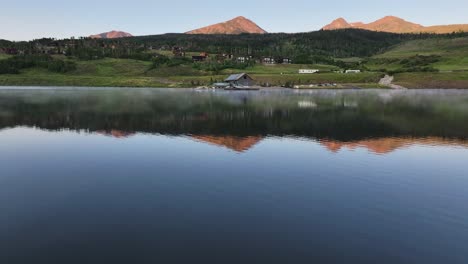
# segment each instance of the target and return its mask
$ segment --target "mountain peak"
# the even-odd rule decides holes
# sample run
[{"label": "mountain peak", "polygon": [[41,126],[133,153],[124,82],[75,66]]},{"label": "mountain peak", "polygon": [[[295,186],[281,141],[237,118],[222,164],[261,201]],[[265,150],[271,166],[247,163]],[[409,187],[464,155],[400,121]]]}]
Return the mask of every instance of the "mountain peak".
[{"label": "mountain peak", "polygon": [[389,15],[382,18],[382,19],[397,20],[402,20],[404,19],[395,16]]},{"label": "mountain peak", "polygon": [[373,22],[367,24],[360,22],[352,23],[348,23],[343,19],[338,19],[323,28],[325,30],[330,30],[350,28],[356,28],[368,30],[373,31],[378,31],[396,33],[418,33],[424,31],[425,27],[421,25],[410,22],[398,17],[389,15],[382,18]]},{"label": "mountain peak", "polygon": [[339,29],[348,28],[352,27],[345,19],[340,17],[340,18],[335,19],[333,22],[327,25],[322,29],[326,30],[332,30]]},{"label": "mountain peak", "polygon": [[198,29],[187,32],[186,34],[240,34],[244,33],[259,34],[263,34],[268,33],[256,24],[252,21],[243,16],[239,16],[228,21],[216,24]]},{"label": "mountain peak", "polygon": [[421,25],[410,22],[398,17],[394,16],[387,16],[383,18],[371,23],[364,25],[364,28],[369,30],[389,32],[404,33],[416,32],[425,28]]},{"label": "mountain peak", "polygon": [[120,38],[129,37],[133,37],[133,35],[129,33],[121,31],[113,30],[112,31],[98,34],[89,36],[89,38],[102,39],[107,39]]},{"label": "mountain peak", "polygon": [[409,22],[399,17],[393,16],[386,16],[382,18],[375,21],[374,20],[374,24],[376,22],[388,22],[386,23],[395,22],[403,22],[412,23],[410,22]]},{"label": "mountain peak", "polygon": [[246,17],[242,16],[237,16],[239,17],[235,17],[234,19],[231,20],[248,20]]}]

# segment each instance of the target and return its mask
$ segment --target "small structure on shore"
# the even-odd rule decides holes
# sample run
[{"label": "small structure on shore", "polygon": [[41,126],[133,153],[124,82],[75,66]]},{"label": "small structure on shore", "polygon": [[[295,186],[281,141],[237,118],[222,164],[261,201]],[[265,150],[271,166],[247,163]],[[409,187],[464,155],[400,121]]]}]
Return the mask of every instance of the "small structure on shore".
[{"label": "small structure on shore", "polygon": [[255,84],[253,78],[248,75],[249,74],[243,73],[239,73],[241,74],[233,74],[228,77],[224,82],[229,84],[231,88],[232,87],[234,88],[239,87],[249,87],[254,85]]},{"label": "small structure on shore", "polygon": [[345,72],[346,74],[353,73],[361,73],[361,70],[346,70]]},{"label": "small structure on shore", "polygon": [[320,71],[317,69],[299,69],[299,74],[312,74],[317,73]]}]

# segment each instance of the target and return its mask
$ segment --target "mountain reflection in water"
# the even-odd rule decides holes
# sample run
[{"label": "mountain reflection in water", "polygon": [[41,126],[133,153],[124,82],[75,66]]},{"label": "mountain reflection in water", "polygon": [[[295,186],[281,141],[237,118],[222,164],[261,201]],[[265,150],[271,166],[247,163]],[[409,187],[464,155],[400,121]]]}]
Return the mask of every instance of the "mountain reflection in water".
[{"label": "mountain reflection in water", "polygon": [[450,145],[465,146],[468,135],[468,92],[455,90],[445,91],[440,90],[408,91],[378,90],[349,90],[345,91],[325,90],[310,91],[266,90],[259,92],[199,92],[187,89],[174,90],[144,89],[1,89],[0,94],[0,128],[23,126],[55,131],[60,130],[74,130],[107,135],[119,138],[124,138],[140,133],[190,137],[197,141],[225,147],[240,152],[247,151],[267,137],[289,137],[318,141],[333,153],[342,149],[365,148],[374,153],[383,154],[412,145]]},{"label": "mountain reflection in water", "polygon": [[[407,148],[412,146],[443,147],[459,147],[468,148],[468,140],[439,138],[438,137],[416,138],[397,138],[391,137],[389,138],[367,139],[356,141],[343,141],[323,139],[318,140],[319,144],[321,145],[331,152],[336,153],[345,150],[354,150],[362,148],[372,153],[379,154],[387,154],[397,150]],[[261,142],[267,137],[257,136],[248,136],[244,137],[228,136],[200,135],[187,136],[198,142],[207,143],[212,145],[229,149],[238,152],[247,152]],[[100,134],[117,138],[127,138],[136,135],[136,133],[134,133],[113,130],[109,132],[97,132]],[[317,140],[310,138],[297,138],[297,140],[303,140],[315,142]],[[288,138],[295,139],[289,136],[288,136]]]}]

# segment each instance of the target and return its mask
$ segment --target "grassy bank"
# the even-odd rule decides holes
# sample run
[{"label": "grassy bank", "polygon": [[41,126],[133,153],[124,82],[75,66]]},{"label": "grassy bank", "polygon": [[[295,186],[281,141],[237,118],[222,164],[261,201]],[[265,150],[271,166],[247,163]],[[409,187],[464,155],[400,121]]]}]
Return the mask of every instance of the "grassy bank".
[{"label": "grassy bank", "polygon": [[10,56],[11,55],[4,54],[0,54],[0,60],[9,58]]},{"label": "grassy bank", "polygon": [[401,67],[399,60],[410,58],[416,56],[437,56],[437,62],[431,63],[428,65],[439,71],[453,71],[468,70],[468,37],[463,38],[447,39],[440,39],[416,40],[405,42],[396,46],[384,53],[372,57],[366,65],[369,69],[376,70],[382,69],[391,70],[395,70]]},{"label": "grassy bank", "polygon": [[[182,65],[171,67],[166,66],[155,69],[150,68],[151,62],[126,59],[116,59],[106,58],[106,59],[87,61],[75,61],[77,69],[66,73],[54,73],[45,69],[33,68],[23,70],[18,74],[6,74],[0,75],[0,85],[7,86],[90,86],[101,87],[105,86],[116,87],[189,87],[204,86],[223,81],[229,74],[241,72],[250,73],[258,85],[271,86],[276,86],[300,84],[332,83],[349,84],[358,84],[376,85],[381,75],[380,73],[343,74],[330,72],[338,68],[328,65],[256,65],[243,70],[235,69],[226,69],[216,74],[209,72],[195,69],[189,65]],[[313,74],[298,74],[298,69],[307,68],[319,69],[325,73]]]},{"label": "grassy bank", "polygon": [[17,75],[4,75],[0,77],[0,86],[78,86],[101,87],[180,87],[176,84],[170,83],[165,83],[156,78],[146,77],[107,77],[85,76],[52,75],[37,75],[33,76]]},{"label": "grassy bank", "polygon": [[[0,86],[83,86],[106,87],[192,87],[203,86],[222,81],[231,73],[245,72],[250,74],[256,81],[258,85],[267,86],[288,86],[327,83],[335,83],[345,87],[379,88],[378,83],[383,74],[382,72],[365,72],[357,74],[347,74],[331,72],[338,69],[334,66],[328,65],[256,65],[243,70],[233,69],[225,69],[216,74],[214,73],[195,69],[189,65],[181,65],[174,67],[165,66],[155,69],[151,69],[151,62],[127,59],[106,59],[86,61],[73,60],[76,64],[76,69],[66,73],[56,73],[40,68],[32,68],[21,70],[20,74],[0,74]],[[410,88],[468,88],[468,71],[457,71],[459,72],[421,73],[404,73],[396,74],[395,83]],[[300,68],[319,69],[323,72],[316,74],[297,74]],[[389,54],[400,54],[396,51],[390,51]],[[70,60],[64,57],[59,59]],[[0,58],[6,58],[6,55]]]},{"label": "grassy bank", "polygon": [[445,88],[468,89],[468,71],[462,71],[460,72],[450,72],[428,73],[404,73],[396,74],[394,82],[399,85],[410,88]]},{"label": "grassy bank", "polygon": [[[270,86],[296,85],[307,84],[329,83],[346,84],[361,84],[376,85],[382,75],[381,73],[368,73],[352,74],[330,73],[323,73],[319,74],[251,74],[251,75],[259,85]],[[177,76],[169,77],[170,80],[181,83],[185,85],[189,85],[194,82],[200,85],[208,85],[214,82],[224,81],[223,80],[227,75],[216,75],[212,76]]]}]

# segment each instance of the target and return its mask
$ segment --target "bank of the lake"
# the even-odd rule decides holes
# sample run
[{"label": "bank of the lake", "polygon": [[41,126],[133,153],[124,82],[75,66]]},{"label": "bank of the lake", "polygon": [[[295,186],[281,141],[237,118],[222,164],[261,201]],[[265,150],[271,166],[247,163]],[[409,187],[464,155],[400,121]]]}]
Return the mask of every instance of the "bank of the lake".
[{"label": "bank of the lake", "polygon": [[[189,88],[209,85],[215,81],[222,80],[225,76],[221,75],[205,76],[174,76],[166,77],[144,76],[101,76],[43,73],[39,74],[25,73],[23,74],[16,74],[0,75],[0,86],[58,86],[99,87],[143,87],[166,88]],[[388,88],[379,84],[379,79],[383,73],[364,73],[351,75],[347,75],[335,73],[326,73],[306,76],[297,74],[282,75],[260,74],[252,76],[262,85],[266,85],[274,87],[297,85],[302,85],[326,83],[337,83],[339,88],[347,87],[370,88]],[[453,88],[464,89],[468,89],[468,73],[462,72],[452,72],[450,73],[400,73],[395,75],[394,84],[400,85],[407,88],[436,88],[449,89]],[[333,89],[335,87],[324,87]]]},{"label": "bank of the lake", "polygon": [[[171,67],[166,66],[151,70],[150,62],[136,60],[107,58],[98,60],[89,61],[69,60],[76,63],[76,69],[65,73],[57,73],[38,67],[21,70],[18,74],[0,74],[0,86],[49,86],[112,87],[153,87],[186,88],[211,85],[215,82],[221,82],[230,74],[241,72],[245,72],[254,78],[257,85],[267,87],[281,87],[307,86],[311,84],[319,84],[326,83],[335,84],[339,87],[386,88],[378,83],[385,74],[384,71],[375,70],[352,74],[336,72],[337,68],[333,66],[317,64],[311,65],[299,65],[295,64],[285,65],[256,65],[242,69],[227,69],[217,72],[200,71],[186,65]],[[409,88],[468,88],[468,71],[454,71],[450,72],[424,72],[398,73],[394,74],[394,84]],[[312,74],[298,74],[299,69],[319,69],[320,73]]]},{"label": "bank of the lake", "polygon": [[[226,77],[234,72],[234,70],[226,70],[219,73],[193,72],[185,72],[188,70],[181,67],[175,67],[172,71],[158,70],[146,71],[144,67],[140,67],[139,62],[124,66],[118,66],[116,61],[113,60],[109,65],[79,65],[78,70],[68,73],[55,73],[42,69],[30,69],[24,70],[19,74],[4,74],[0,75],[0,86],[79,86],[84,87],[88,86],[99,87],[154,87],[187,88],[202,86],[209,86],[216,82],[222,82]],[[358,86],[377,88],[383,73],[373,72],[367,72],[356,74],[348,74],[328,72],[317,74],[298,74],[291,71],[282,72],[281,70],[298,66],[292,66],[286,67],[283,66],[279,67],[254,67],[250,69],[239,70],[247,73],[253,77],[257,85],[267,87],[282,87],[280,86],[292,87],[295,85],[304,85],[326,83],[335,83],[353,87]]]}]

